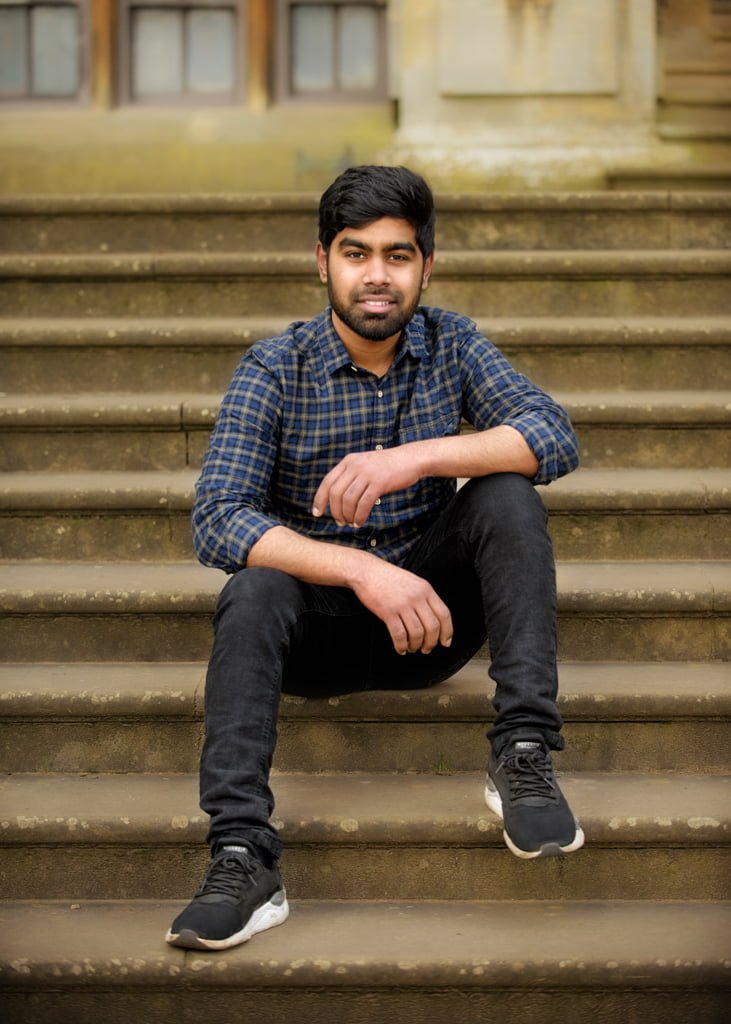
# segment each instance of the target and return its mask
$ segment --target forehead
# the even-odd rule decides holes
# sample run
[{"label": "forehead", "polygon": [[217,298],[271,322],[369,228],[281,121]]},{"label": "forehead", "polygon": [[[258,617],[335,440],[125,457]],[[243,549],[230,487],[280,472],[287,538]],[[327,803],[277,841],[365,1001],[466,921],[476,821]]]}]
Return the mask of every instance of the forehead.
[{"label": "forehead", "polygon": [[399,218],[383,217],[360,227],[346,227],[335,236],[332,244],[337,247],[354,241],[358,242],[370,248],[388,248],[395,245],[406,244],[417,246],[415,229],[407,220]]}]

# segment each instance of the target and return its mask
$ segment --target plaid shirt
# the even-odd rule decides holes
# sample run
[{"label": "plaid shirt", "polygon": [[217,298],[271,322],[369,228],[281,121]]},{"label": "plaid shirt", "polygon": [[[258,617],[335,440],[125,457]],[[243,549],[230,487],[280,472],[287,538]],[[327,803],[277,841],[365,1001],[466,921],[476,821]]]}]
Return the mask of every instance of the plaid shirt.
[{"label": "plaid shirt", "polygon": [[193,539],[201,562],[232,572],[245,566],[250,549],[266,531],[279,523],[317,540],[360,547],[398,564],[456,493],[456,480],[431,477],[401,491],[382,496],[362,528],[339,527],[328,514],[314,519],[311,509],[315,493],[325,474],[349,453],[391,447],[413,441],[459,434],[462,417],[480,431],[505,423],[519,431],[540,463],[534,483],[546,483],[573,470],[578,463],[577,442],[565,410],[518,372],[466,317],[434,308],[420,307],[405,330],[394,362],[382,379],[354,365],[332,325],[329,307],[308,323],[296,322],[280,335],[253,345],[240,362],[222,404],[198,481],[193,512]]}]

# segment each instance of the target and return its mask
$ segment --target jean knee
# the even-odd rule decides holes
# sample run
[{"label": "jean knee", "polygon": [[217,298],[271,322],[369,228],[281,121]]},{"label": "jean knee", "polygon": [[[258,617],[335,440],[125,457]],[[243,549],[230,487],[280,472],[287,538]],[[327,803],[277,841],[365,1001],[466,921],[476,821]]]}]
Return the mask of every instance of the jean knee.
[{"label": "jean knee", "polygon": [[527,477],[514,473],[500,473],[472,479],[458,492],[464,503],[466,513],[477,523],[522,531],[534,525],[545,525],[547,518],[547,511],[535,487]]},{"label": "jean knee", "polygon": [[266,619],[272,619],[277,612],[297,614],[302,603],[301,586],[295,578],[278,569],[257,566],[240,570],[231,576],[225,585],[219,597],[216,612],[216,619],[232,609],[237,616],[256,617],[261,616]]}]

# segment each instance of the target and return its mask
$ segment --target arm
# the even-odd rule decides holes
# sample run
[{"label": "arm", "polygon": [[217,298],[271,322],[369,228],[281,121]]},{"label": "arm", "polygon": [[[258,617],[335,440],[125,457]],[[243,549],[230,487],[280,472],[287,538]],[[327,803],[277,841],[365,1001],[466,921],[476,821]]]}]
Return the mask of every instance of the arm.
[{"label": "arm", "polygon": [[452,623],[449,610],[426,580],[367,552],[307,538],[283,526],[274,526],[252,546],[246,566],[265,566],[278,569],[309,583],[347,587],[352,589],[363,605],[385,623],[397,653],[416,652],[428,653],[439,643],[449,647],[452,639]]},{"label": "arm", "polygon": [[359,527],[364,524],[376,500],[383,495],[412,485],[427,476],[459,477],[471,478],[501,472],[513,472],[533,478],[538,470],[538,461],[521,434],[511,426],[503,425],[468,435],[429,439],[410,443],[395,448],[354,454],[346,457],[325,477],[315,496],[312,510],[315,516],[322,515],[329,503],[333,518],[341,526],[347,524]]}]

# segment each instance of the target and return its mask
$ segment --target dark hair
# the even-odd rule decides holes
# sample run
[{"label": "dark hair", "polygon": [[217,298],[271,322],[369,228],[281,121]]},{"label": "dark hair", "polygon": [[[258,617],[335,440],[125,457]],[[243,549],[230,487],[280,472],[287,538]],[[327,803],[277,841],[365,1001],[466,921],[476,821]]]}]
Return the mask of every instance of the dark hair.
[{"label": "dark hair", "polygon": [[359,228],[383,217],[399,218],[408,221],[415,230],[416,239],[423,256],[428,257],[434,249],[435,212],[432,192],[423,177],[403,166],[396,167],[372,165],[363,165],[349,168],[328,187],[321,197],[319,211],[319,240],[327,251],[335,236],[347,227]]}]

